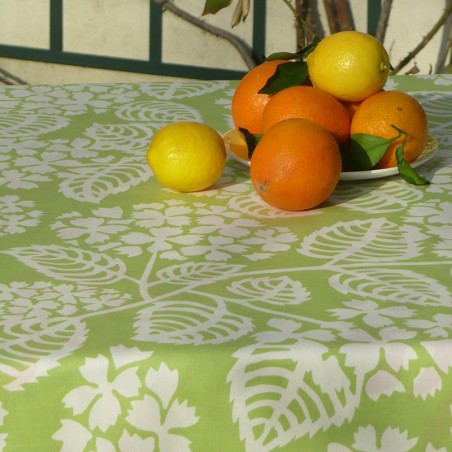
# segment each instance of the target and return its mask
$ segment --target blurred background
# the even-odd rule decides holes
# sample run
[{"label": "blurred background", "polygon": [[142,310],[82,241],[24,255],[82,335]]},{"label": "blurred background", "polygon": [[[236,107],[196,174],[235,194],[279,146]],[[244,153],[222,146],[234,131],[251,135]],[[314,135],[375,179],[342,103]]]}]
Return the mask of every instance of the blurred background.
[{"label": "blurred background", "polygon": [[238,79],[264,56],[276,51],[295,51],[297,44],[294,15],[295,10],[309,21],[316,34],[321,37],[342,29],[354,29],[379,35],[389,53],[394,67],[407,60],[397,73],[443,73],[451,71],[451,0],[344,0],[340,1],[314,0],[255,0],[250,2],[250,11],[245,20],[232,27],[231,22],[234,9],[242,0],[232,0],[230,5],[213,14],[203,15],[205,0],[0,0],[0,83],[7,84],[25,83],[34,84],[45,84],[148,81],[167,77],[217,79]]}]

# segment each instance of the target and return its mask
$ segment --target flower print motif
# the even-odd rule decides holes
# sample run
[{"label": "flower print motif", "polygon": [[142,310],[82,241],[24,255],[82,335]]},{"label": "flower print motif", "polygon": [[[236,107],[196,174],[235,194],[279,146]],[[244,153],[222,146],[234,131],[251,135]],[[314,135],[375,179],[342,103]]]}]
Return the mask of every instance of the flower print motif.
[{"label": "flower print motif", "polygon": [[279,228],[265,229],[260,229],[256,231],[253,237],[243,240],[243,243],[253,245],[262,245],[262,251],[272,253],[290,250],[290,244],[295,242],[298,240],[295,234],[291,233],[289,229],[284,227],[277,227]]},{"label": "flower print motif", "polygon": [[39,182],[49,182],[51,179],[46,176],[31,173],[27,174],[22,173],[16,170],[6,170],[1,173],[0,178],[0,185],[6,185],[6,187],[13,190],[18,189],[33,189],[39,187]]},{"label": "flower print motif", "polygon": [[440,338],[438,337],[448,338],[450,333],[452,330],[452,315],[439,313],[433,316],[432,320],[422,319],[413,319],[406,322],[408,326],[412,328],[421,329],[432,338]]},{"label": "flower print motif", "polygon": [[[65,407],[72,411],[73,419],[61,419],[61,427],[51,436],[54,440],[62,442],[61,451],[83,452],[88,446],[90,450],[169,450],[186,451],[190,450],[190,440],[182,434],[182,429],[193,426],[198,420],[194,408],[188,406],[187,401],[180,402],[176,397],[179,380],[178,370],[170,370],[165,363],[161,363],[158,369],[149,368],[149,360],[153,352],[143,352],[136,347],[130,348],[120,345],[110,348],[110,356],[99,355],[95,358],[86,358],[84,363],[80,368],[80,372],[87,383],[73,389],[66,394],[62,401]],[[141,431],[138,433],[130,433],[127,424]]]},{"label": "flower print motif", "polygon": [[[104,94],[96,96],[100,99],[105,100],[110,102],[114,102],[116,104],[126,104],[140,96],[140,92],[130,89],[134,87],[131,85],[122,85],[112,90],[108,89]],[[92,88],[90,85],[90,89]]]},{"label": "flower print motif", "polygon": [[24,108],[36,108],[36,104],[39,104],[41,113],[48,114],[63,114],[72,115],[81,114],[87,111],[89,107],[95,108],[99,112],[105,111],[109,104],[106,100],[96,100],[93,93],[85,91],[76,91],[72,89],[66,89],[62,88],[58,90],[44,86],[28,87],[29,86],[12,91],[11,95],[24,101]]},{"label": "flower print motif", "polygon": [[[168,250],[172,250],[174,245],[181,246],[182,244],[184,250],[186,246],[192,246],[200,241],[203,237],[192,234],[183,234],[183,229],[174,227],[162,227],[158,228],[154,228],[146,234],[141,232],[135,232],[124,235],[121,239],[126,245],[132,245],[132,247],[121,247],[116,250],[129,255],[137,255],[142,253],[141,246],[150,244],[146,249],[152,254],[162,252],[161,257],[166,258],[180,260],[185,259],[177,253],[173,253]],[[171,252],[171,257],[168,257],[168,252]]]},{"label": "flower print motif", "polygon": [[61,420],[61,428],[52,435],[52,439],[63,443],[61,452],[84,452],[88,443],[93,439],[93,448],[90,450],[103,451],[131,451],[138,452],[142,451],[151,452],[155,450],[155,442],[154,437],[143,439],[137,434],[130,434],[125,428],[118,441],[118,447],[117,449],[112,441],[101,436],[95,435],[82,424],[72,420],[66,419]]},{"label": "flower print motif", "polygon": [[381,308],[379,307],[378,303],[370,301],[354,300],[343,302],[343,304],[347,308],[337,308],[328,310],[336,317],[340,319],[350,319],[360,317],[367,325],[378,328],[394,324],[393,318],[408,318],[413,316],[415,312],[414,310],[403,306],[393,306]]},{"label": "flower print motif", "polygon": [[191,442],[184,436],[173,431],[180,432],[180,429],[191,427],[196,424],[199,419],[195,413],[195,409],[188,406],[187,401],[180,402],[174,397],[177,389],[179,376],[177,370],[170,370],[166,364],[162,363],[157,371],[151,368],[148,372],[145,378],[146,387],[152,392],[145,394],[143,398],[132,402],[126,421],[136,428],[151,434],[157,435],[158,439],[159,450],[178,451],[189,451]]},{"label": "flower print motif", "polygon": [[16,166],[27,172],[37,173],[42,174],[52,173],[58,171],[57,165],[59,160],[61,160],[66,156],[62,153],[58,152],[43,152],[36,156],[26,156],[18,158],[15,162]]},{"label": "flower print motif", "polygon": [[84,311],[93,312],[98,311],[104,308],[112,307],[116,307],[121,305],[131,298],[131,294],[123,294],[113,289],[96,289],[86,286],[81,286],[70,284],[62,284],[57,286],[50,286],[42,289],[36,297],[38,301],[51,300],[57,301],[59,305],[57,312],[60,315],[69,315],[74,313],[78,310],[82,312]]},{"label": "flower print motif", "polygon": [[3,308],[4,314],[2,324],[14,325],[25,320],[36,322],[37,321],[41,324],[46,323],[48,319],[52,316],[52,312],[58,308],[58,303],[51,300],[36,301],[34,298],[16,297],[7,306]]},{"label": "flower print motif", "polygon": [[127,231],[129,220],[122,220],[123,210],[119,207],[113,208],[101,208],[91,211],[96,216],[90,217],[84,217],[78,212],[73,212],[69,214],[65,214],[59,217],[57,222],[51,225],[51,229],[57,231],[57,235],[61,238],[65,240],[79,239],[86,236],[85,241],[88,244],[98,244],[112,241],[112,237],[119,232]]},{"label": "flower print motif", "polygon": [[[0,402],[0,426],[3,426],[4,424],[4,419],[8,414],[8,412],[4,409],[3,408],[1,400]],[[0,451],[4,450],[4,449],[6,446],[6,439],[8,435],[5,433],[0,433]]]},{"label": "flower print motif", "polygon": [[[205,259],[209,261],[222,261],[230,259],[235,254],[243,254],[249,248],[236,242],[231,237],[213,236],[209,236],[207,239],[208,244],[198,244],[184,247],[181,252],[184,256],[189,257],[204,255]],[[161,256],[170,259],[177,259],[176,255],[173,253],[165,253]]]},{"label": "flower print motif", "polygon": [[30,155],[34,155],[42,149],[46,147],[46,143],[33,139],[23,139],[17,140],[13,138],[3,139],[0,138],[0,147],[2,151],[10,155],[6,155],[5,158],[7,158],[15,152],[18,155],[25,156]]},{"label": "flower print motif", "polygon": [[37,226],[39,223],[39,219],[43,213],[37,210],[32,210],[34,203],[33,201],[21,200],[17,195],[6,195],[0,197],[0,212],[2,212],[2,216],[0,218],[0,236],[8,234],[21,233],[25,232],[27,228]]},{"label": "flower print motif", "polygon": [[193,213],[193,209],[181,201],[170,201],[165,204],[161,203],[141,204],[134,205],[135,212],[132,214],[132,218],[137,219],[136,224],[144,228],[149,229],[156,227],[161,227],[165,225],[172,226],[187,226],[191,224],[191,220],[189,215]]},{"label": "flower print motif", "polygon": [[[343,345],[340,349],[340,353],[345,354],[346,365],[358,369],[363,374],[371,371],[376,368],[380,359],[381,351],[383,351],[386,360],[391,369],[397,372],[402,368],[407,369],[409,366],[409,361],[417,357],[416,351],[410,346],[402,342],[411,339],[418,334],[414,331],[410,331],[392,326],[382,328],[378,331],[379,339],[361,328],[356,328],[340,331],[339,335],[348,340],[349,344]],[[356,352],[361,349],[360,353]]]},{"label": "flower print motif", "polygon": [[200,216],[197,225],[191,229],[194,232],[203,235],[211,234],[215,232],[219,233],[223,236],[228,237],[233,237],[238,238],[250,235],[249,228],[256,228],[261,226],[261,224],[255,220],[239,219],[233,220],[229,222],[224,218],[218,215],[211,214],[210,215]]},{"label": "flower print motif", "polygon": [[439,224],[451,224],[450,212],[452,211],[452,202],[439,202],[435,200],[434,201],[427,203],[417,205],[409,210],[408,216],[412,221],[420,223]]},{"label": "flower print motif", "polygon": [[52,140],[50,146],[47,147],[51,151],[59,151],[64,152],[71,155],[72,158],[77,160],[83,158],[92,158],[98,156],[99,152],[92,150],[92,141],[84,138],[78,138],[70,142],[67,140]]},{"label": "flower print motif", "polygon": [[448,86],[452,84],[450,79],[443,75],[438,75],[434,78],[434,82],[432,82],[436,85],[439,85]]},{"label": "flower print motif", "polygon": [[3,319],[3,325],[15,325],[25,320],[44,323],[52,318],[70,315],[76,313],[94,312],[107,308],[120,306],[132,298],[130,294],[123,294],[113,289],[95,289],[91,287],[68,284],[55,285],[45,282],[38,282],[31,285],[19,282],[15,282],[8,285],[0,285],[0,301],[9,301],[0,305],[0,314]]},{"label": "flower print motif", "polygon": [[78,369],[87,383],[68,392],[63,399],[63,403],[66,408],[71,409],[74,416],[79,416],[89,410],[88,423],[90,430],[98,428],[104,433],[112,426],[116,424],[122,412],[121,398],[130,399],[138,396],[141,388],[141,383],[137,373],[139,365],[133,365],[150,357],[153,352],[142,352],[135,348],[128,349],[122,346],[110,347],[111,360],[103,355],[99,355],[95,358],[86,358],[84,364]]},{"label": "flower print motif", "polygon": [[438,242],[434,244],[432,249],[435,254],[440,257],[448,258],[452,258],[452,225],[444,225],[442,226],[430,226],[428,230],[429,234],[438,238]]},{"label": "flower print motif", "polygon": [[418,441],[418,437],[409,438],[408,433],[397,428],[387,427],[379,439],[377,433],[374,427],[370,425],[363,427],[359,427],[357,431],[354,434],[354,442],[351,449],[338,443],[329,443],[327,451],[330,452],[350,452],[354,451],[365,452],[385,452],[390,451],[407,452],[413,449]]}]

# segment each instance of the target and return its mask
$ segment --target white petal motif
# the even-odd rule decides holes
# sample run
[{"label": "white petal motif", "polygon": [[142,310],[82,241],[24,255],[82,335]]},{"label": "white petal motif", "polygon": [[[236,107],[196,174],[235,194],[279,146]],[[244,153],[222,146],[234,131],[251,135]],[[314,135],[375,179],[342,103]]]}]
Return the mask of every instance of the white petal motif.
[{"label": "white petal motif", "polygon": [[63,442],[63,444],[60,449],[61,452],[84,452],[86,445],[92,436],[91,432],[82,425],[72,420],[67,419],[63,419],[61,428],[52,435],[52,439]]},{"label": "white petal motif", "polygon": [[157,371],[151,368],[147,373],[145,381],[147,387],[157,394],[161,401],[164,408],[167,409],[170,401],[173,397],[178,386],[179,376],[177,370],[171,371],[165,363],[162,363]]},{"label": "white petal motif", "polygon": [[74,389],[67,393],[63,399],[63,403],[66,408],[72,408],[74,416],[80,414],[84,412],[99,393],[100,391],[90,386],[85,385]]},{"label": "white petal motif", "polygon": [[395,377],[389,373],[383,370],[379,370],[373,375],[369,379],[365,387],[367,395],[374,401],[378,400],[382,395],[390,396],[394,392],[405,392],[405,389],[401,382]]},{"label": "white petal motif", "polygon": [[155,440],[151,437],[143,439],[136,434],[130,435],[125,429],[119,440],[118,444],[121,452],[131,452],[129,451],[138,452],[151,452],[155,450]]},{"label": "white petal motif", "polygon": [[441,378],[435,368],[430,367],[428,368],[422,368],[419,373],[415,378],[413,382],[413,392],[416,397],[420,397],[425,400],[429,395],[433,396],[437,390],[440,390],[442,386],[442,382]]}]

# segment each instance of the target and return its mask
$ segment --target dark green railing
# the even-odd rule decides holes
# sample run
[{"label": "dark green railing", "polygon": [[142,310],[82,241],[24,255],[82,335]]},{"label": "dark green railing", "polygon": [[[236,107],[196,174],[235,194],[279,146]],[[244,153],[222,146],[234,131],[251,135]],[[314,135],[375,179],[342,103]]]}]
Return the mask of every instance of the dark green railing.
[{"label": "dark green railing", "polygon": [[[162,61],[162,10],[160,6],[150,0],[150,10],[149,25],[150,29],[149,48],[149,60],[143,60],[104,56],[65,51],[63,43],[63,6],[64,0],[50,0],[50,41],[48,49],[37,48],[0,44],[0,57],[37,61],[112,70],[189,78],[208,79],[237,79],[242,77],[244,72],[240,71],[218,68],[199,67],[172,63],[166,63]],[[253,28],[252,45],[255,55],[261,56],[265,55],[265,34],[266,0],[254,0],[253,5]],[[368,29],[370,33],[376,29],[380,8],[380,0],[368,0]]]}]

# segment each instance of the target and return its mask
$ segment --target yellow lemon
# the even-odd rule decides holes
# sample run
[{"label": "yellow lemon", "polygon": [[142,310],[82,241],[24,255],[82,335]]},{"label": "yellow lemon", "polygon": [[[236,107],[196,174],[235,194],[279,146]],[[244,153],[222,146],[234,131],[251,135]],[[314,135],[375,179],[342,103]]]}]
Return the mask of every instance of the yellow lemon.
[{"label": "yellow lemon", "polygon": [[307,63],[310,78],[315,87],[327,92],[342,101],[355,102],[360,101],[381,90],[387,81],[390,69],[390,65],[388,53],[380,41],[368,34],[356,31],[342,31],[325,37],[307,57]]},{"label": "yellow lemon", "polygon": [[154,135],[147,153],[147,160],[157,180],[163,185],[177,191],[184,192],[191,192],[206,189],[215,183],[222,174],[226,161],[226,154],[224,140],[215,130],[204,124],[186,121],[169,124],[163,127]]}]

